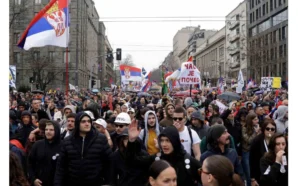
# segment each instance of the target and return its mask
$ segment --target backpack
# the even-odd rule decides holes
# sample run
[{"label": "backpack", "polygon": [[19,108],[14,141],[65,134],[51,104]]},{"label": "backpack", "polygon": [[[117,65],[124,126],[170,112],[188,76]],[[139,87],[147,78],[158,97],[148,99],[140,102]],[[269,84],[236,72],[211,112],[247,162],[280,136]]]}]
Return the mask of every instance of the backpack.
[{"label": "backpack", "polygon": [[188,132],[190,137],[191,143],[191,156],[194,157],[195,157],[192,147],[193,143],[193,139],[191,130],[190,126],[187,126]]}]

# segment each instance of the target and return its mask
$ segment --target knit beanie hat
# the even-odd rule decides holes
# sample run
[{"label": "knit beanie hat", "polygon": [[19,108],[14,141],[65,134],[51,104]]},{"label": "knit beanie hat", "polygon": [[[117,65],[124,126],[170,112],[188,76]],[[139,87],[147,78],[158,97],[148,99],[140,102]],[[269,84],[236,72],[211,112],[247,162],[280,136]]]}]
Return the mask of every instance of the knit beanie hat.
[{"label": "knit beanie hat", "polygon": [[207,143],[214,144],[212,143],[216,142],[219,137],[224,133],[226,129],[224,125],[218,124],[216,124],[212,126],[208,129],[207,136]]}]

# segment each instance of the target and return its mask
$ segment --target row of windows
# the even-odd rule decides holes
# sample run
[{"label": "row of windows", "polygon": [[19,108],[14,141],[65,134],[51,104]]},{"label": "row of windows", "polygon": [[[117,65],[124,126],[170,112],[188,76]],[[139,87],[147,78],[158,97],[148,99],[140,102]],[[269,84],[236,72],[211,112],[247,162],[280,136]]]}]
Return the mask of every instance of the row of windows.
[{"label": "row of windows", "polygon": [[287,76],[287,63],[285,62],[281,62],[283,63],[279,63],[272,65],[263,66],[263,71],[262,68],[260,68],[257,70],[255,70],[251,69],[251,77],[256,77],[253,79],[260,77],[265,77],[269,76],[274,77],[283,77]]},{"label": "row of windows", "polygon": [[[54,62],[58,55],[58,52],[55,52],[52,51],[48,52],[48,58],[49,62]],[[22,59],[21,58],[21,53],[19,52],[14,52],[14,63],[21,63]],[[33,53],[34,57],[34,61],[35,59],[36,61],[40,60],[40,53],[41,52],[37,51]],[[66,61],[66,52],[63,52],[63,63],[67,62]],[[68,51],[68,61],[70,61],[70,57],[71,57],[70,53]]]},{"label": "row of windows", "polygon": [[251,55],[250,60],[250,66],[257,66],[258,64],[262,64],[259,62],[270,62],[274,60],[286,58],[287,56],[287,46],[285,43],[284,45],[280,45],[278,49],[278,47],[276,47],[266,50],[260,51],[253,55]]},{"label": "row of windows", "polygon": [[[287,39],[288,35],[288,26],[284,26],[282,27],[277,29],[256,39],[256,41],[251,41],[250,44],[251,47],[255,47],[255,45],[260,46],[267,46],[269,44],[273,44],[277,42],[278,41],[282,41],[286,39]],[[252,36],[254,36],[253,34]]]},{"label": "row of windows", "polygon": [[[249,30],[249,36],[251,37],[257,35],[257,34],[267,30],[272,27],[286,20],[282,20],[280,19],[277,21],[276,19],[272,19],[270,18],[261,23],[257,25],[250,29]],[[287,26],[283,26],[285,27],[282,27],[282,33],[281,33],[286,39],[287,30]],[[281,12],[282,14],[284,13],[282,12]]]},{"label": "row of windows", "polygon": [[[14,0],[14,3],[17,5],[21,5],[22,4],[22,0]],[[35,4],[41,4],[42,2],[42,0],[34,0]],[[49,3],[49,0],[48,1]]]},{"label": "row of windows", "polygon": [[[251,13],[250,14],[250,23],[254,23],[252,22],[256,21],[263,16],[264,16],[269,13],[269,3],[268,1],[261,6]],[[273,10],[273,6],[275,9],[280,6],[286,3],[286,0],[270,0],[270,12],[274,11]],[[250,0],[250,7],[251,9],[255,6],[254,5],[255,0]],[[259,0],[256,0],[257,6]],[[281,19],[280,17],[279,19]]]}]

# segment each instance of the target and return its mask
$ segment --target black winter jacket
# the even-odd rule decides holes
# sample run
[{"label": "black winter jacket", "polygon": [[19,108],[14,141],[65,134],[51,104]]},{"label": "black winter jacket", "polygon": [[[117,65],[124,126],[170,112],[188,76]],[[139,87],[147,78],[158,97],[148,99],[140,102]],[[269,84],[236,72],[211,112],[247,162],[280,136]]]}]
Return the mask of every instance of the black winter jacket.
[{"label": "black winter jacket", "polygon": [[60,149],[60,131],[59,124],[55,122],[54,126],[55,130],[55,134],[54,138],[52,142],[50,142],[46,139],[40,140],[36,142],[33,146],[29,155],[28,161],[29,165],[29,174],[31,183],[33,183],[35,179],[38,179],[42,181],[42,185],[45,186],[52,186],[54,181],[54,177],[56,168],[56,163],[59,155]]},{"label": "black winter jacket", "polygon": [[[176,171],[177,175],[177,186],[197,186],[200,181],[200,177],[197,171],[201,166],[200,162],[187,153],[184,149],[182,144],[181,144],[178,130],[173,126],[169,126],[163,130],[159,136],[158,140],[160,143],[160,137],[164,136],[168,137],[171,142],[173,146],[174,150],[171,154],[165,154],[161,151],[160,157],[156,155],[144,156],[136,156],[137,149],[141,149],[138,141],[132,142],[134,143],[129,142],[127,147],[129,152],[131,153],[128,160],[130,164],[133,164],[141,166],[147,167],[147,171],[151,164],[156,160],[160,159],[168,161],[171,165]],[[188,161],[184,160],[188,159]],[[189,167],[188,169],[185,167]]]},{"label": "black winter jacket", "polygon": [[[263,157],[260,162],[260,166],[261,174],[260,180],[261,186],[288,186],[288,168],[289,167],[285,166],[285,173],[281,173],[280,171],[281,165],[273,161],[268,160],[267,158]],[[268,167],[270,166],[270,171],[268,171]]]},{"label": "black winter jacket", "polygon": [[106,180],[103,175],[103,171],[110,171],[109,167],[103,167],[104,164],[108,164],[112,153],[112,151],[108,144],[106,137],[100,133],[92,126],[91,129],[87,134],[85,138],[82,138],[79,134],[79,127],[81,119],[85,116],[89,117],[91,121],[91,119],[86,113],[82,112],[77,114],[75,122],[75,129],[73,133],[69,136],[64,139],[61,145],[61,151],[58,159],[55,177],[54,185],[57,186],[98,186],[103,184]]}]

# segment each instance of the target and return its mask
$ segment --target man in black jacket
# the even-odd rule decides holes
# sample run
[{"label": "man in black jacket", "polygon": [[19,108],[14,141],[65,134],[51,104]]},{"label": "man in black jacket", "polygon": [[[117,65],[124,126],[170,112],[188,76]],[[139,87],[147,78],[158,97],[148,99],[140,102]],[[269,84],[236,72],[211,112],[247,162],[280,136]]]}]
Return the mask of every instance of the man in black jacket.
[{"label": "man in black jacket", "polygon": [[40,106],[41,102],[40,100],[36,99],[32,99],[31,105],[32,109],[30,111],[33,115],[33,113],[37,113],[38,115],[39,120],[43,118],[48,119],[49,119],[48,114],[43,110],[42,110]]},{"label": "man in black jacket", "polygon": [[58,158],[57,167],[54,181],[54,185],[59,186],[64,186],[68,185],[75,186],[96,186],[101,185],[107,183],[107,178],[104,178],[103,171],[108,172],[110,168],[102,166],[108,163],[112,152],[108,144],[106,137],[98,132],[92,125],[92,119],[86,112],[81,112],[76,115],[75,124],[75,128],[72,134],[63,141],[61,145],[61,151]]},{"label": "man in black jacket", "polygon": [[57,159],[59,155],[60,149],[60,131],[59,124],[55,121],[47,121],[45,129],[45,139],[37,141],[33,146],[29,155],[28,161],[29,165],[29,175],[31,182],[36,186],[40,185],[45,186],[51,186],[53,185]]}]

